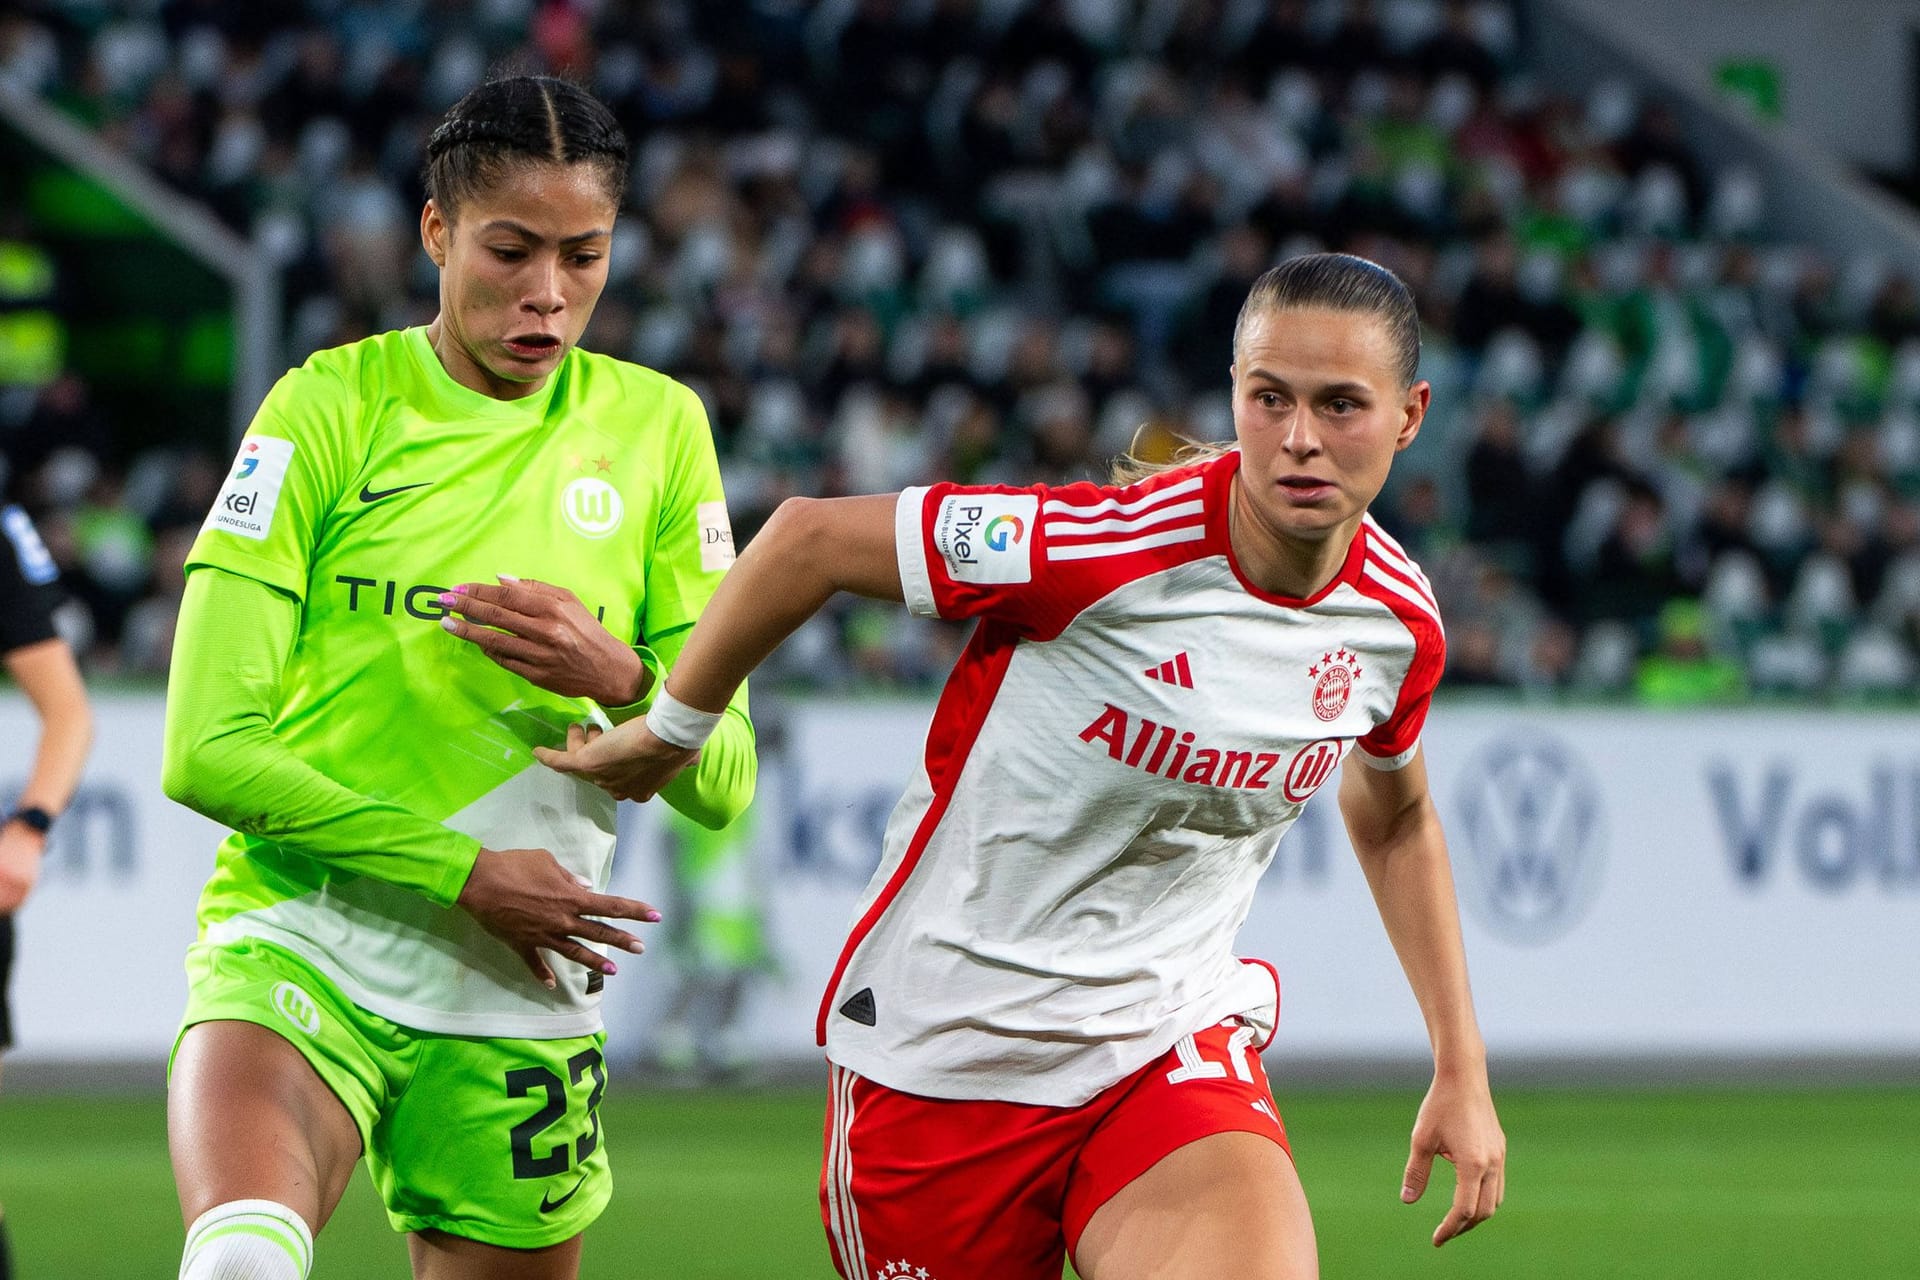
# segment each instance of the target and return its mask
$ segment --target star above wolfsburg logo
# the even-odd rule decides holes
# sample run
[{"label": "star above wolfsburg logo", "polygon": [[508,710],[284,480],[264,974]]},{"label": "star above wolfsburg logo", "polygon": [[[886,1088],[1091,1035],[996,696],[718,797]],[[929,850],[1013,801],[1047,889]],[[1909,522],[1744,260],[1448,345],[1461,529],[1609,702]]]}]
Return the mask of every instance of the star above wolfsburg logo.
[{"label": "star above wolfsburg logo", "polygon": [[581,472],[610,473],[615,461],[603,454],[590,458],[580,453],[572,452],[563,456],[568,469]]}]

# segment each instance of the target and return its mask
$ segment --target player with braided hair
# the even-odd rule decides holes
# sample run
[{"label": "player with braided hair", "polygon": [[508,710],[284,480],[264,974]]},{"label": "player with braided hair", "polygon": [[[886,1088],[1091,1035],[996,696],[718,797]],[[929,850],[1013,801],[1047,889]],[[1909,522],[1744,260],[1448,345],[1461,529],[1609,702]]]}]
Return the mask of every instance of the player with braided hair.
[{"label": "player with braided hair", "polygon": [[[317,353],[268,394],[191,554],[169,692],[164,786],[171,797],[231,827],[199,907],[199,938],[188,954],[189,1002],[169,1074],[169,1137],[187,1235],[182,1280],[290,1280],[308,1275],[314,1244],[362,1153],[422,1280],[549,1280],[578,1274],[582,1234],[612,1190],[597,1109],[607,1083],[598,999],[619,951],[643,949],[621,922],[660,919],[646,903],[606,894],[616,831],[613,801],[592,785],[536,767],[532,753],[641,714],[733,555],[712,437],[697,396],[666,376],[576,347],[605,283],[629,149],[609,111],[576,85],[539,76],[483,84],[455,105],[427,144],[421,240],[440,273],[440,311],[432,323]],[[746,807],[756,774],[744,696],[666,800],[704,826],[723,827]]]}]

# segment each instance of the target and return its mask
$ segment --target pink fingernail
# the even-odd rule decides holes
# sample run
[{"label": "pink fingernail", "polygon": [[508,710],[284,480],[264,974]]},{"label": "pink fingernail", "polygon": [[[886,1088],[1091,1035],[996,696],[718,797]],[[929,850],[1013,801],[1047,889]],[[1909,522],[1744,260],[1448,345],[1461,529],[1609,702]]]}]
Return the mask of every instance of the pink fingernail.
[{"label": "pink fingernail", "polygon": [[604,961],[601,967],[603,973],[609,976],[617,974],[617,966],[611,961]]},{"label": "pink fingernail", "polygon": [[645,922],[656,923],[662,921],[662,914],[657,910],[650,909],[643,914],[642,918]]},{"label": "pink fingernail", "polygon": [[460,603],[460,596],[454,592],[442,592],[437,598],[438,603],[444,606],[454,606]]}]

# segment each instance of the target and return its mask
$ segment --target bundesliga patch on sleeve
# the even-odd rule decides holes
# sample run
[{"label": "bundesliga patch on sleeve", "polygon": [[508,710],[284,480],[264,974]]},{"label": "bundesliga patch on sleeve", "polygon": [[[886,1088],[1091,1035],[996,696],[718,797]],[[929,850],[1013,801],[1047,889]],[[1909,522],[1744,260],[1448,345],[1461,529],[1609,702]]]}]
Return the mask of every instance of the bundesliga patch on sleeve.
[{"label": "bundesliga patch on sleeve", "polygon": [[933,523],[933,540],[952,581],[979,584],[1018,584],[1032,581],[1031,546],[1039,500],[1034,494],[952,494],[941,501]]},{"label": "bundesliga patch on sleeve", "polygon": [[225,531],[240,536],[264,541],[268,536],[277,502],[295,447],[291,440],[265,436],[250,436],[242,443],[234,466],[208,516],[204,529]]},{"label": "bundesliga patch on sleeve", "polygon": [[700,540],[701,569],[706,572],[722,571],[731,566],[735,559],[735,549],[728,511],[724,500],[697,504],[696,517]]}]

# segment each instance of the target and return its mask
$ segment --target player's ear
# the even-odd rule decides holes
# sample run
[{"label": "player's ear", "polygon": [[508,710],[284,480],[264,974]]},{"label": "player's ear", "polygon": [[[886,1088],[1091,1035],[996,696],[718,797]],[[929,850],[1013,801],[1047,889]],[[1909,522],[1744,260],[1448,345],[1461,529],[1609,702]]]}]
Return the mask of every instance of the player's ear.
[{"label": "player's ear", "polygon": [[1402,451],[1411,444],[1419,432],[1430,403],[1432,387],[1429,381],[1419,380],[1408,388],[1403,413],[1403,422],[1395,442],[1395,452]]},{"label": "player's ear", "polygon": [[447,258],[447,241],[450,229],[449,223],[434,200],[430,199],[424,205],[421,217],[421,238],[424,249],[437,268],[445,269]]}]

